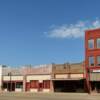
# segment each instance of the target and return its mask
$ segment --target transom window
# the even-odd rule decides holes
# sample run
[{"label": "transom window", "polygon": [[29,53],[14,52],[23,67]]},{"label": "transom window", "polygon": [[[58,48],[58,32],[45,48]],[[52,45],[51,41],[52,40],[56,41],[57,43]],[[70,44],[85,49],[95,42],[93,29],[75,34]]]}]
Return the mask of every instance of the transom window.
[{"label": "transom window", "polygon": [[89,67],[94,66],[94,57],[92,56],[90,57],[89,58]]},{"label": "transom window", "polygon": [[97,48],[100,48],[100,38],[98,38],[97,41]]},{"label": "transom window", "polygon": [[88,47],[89,49],[93,49],[94,47],[94,41],[95,40],[92,39],[88,40]]},{"label": "transom window", "polygon": [[100,56],[97,56],[97,66],[100,66]]}]

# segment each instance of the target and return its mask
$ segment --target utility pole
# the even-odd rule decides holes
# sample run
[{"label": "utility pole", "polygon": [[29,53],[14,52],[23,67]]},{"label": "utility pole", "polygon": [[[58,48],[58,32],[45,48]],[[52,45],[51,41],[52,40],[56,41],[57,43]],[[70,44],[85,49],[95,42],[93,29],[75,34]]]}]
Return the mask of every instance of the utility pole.
[{"label": "utility pole", "polygon": [[11,92],[12,90],[12,84],[11,79],[12,73],[10,72],[9,71],[8,76],[10,76],[10,81],[9,79],[10,83],[10,87],[9,91]]}]

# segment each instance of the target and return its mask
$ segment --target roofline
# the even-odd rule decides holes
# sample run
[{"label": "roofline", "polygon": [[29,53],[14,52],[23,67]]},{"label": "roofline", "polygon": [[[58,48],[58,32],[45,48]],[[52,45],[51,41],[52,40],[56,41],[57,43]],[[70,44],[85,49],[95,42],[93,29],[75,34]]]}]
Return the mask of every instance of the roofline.
[{"label": "roofline", "polygon": [[100,28],[94,28],[96,29],[92,28],[94,29],[89,29],[85,30],[85,32],[89,32],[93,31],[100,30]]}]

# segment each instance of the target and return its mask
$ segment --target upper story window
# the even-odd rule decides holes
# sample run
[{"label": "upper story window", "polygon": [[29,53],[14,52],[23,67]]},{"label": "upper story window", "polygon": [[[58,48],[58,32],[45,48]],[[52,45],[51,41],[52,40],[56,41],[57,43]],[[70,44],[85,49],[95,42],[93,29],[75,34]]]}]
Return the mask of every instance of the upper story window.
[{"label": "upper story window", "polygon": [[89,49],[93,49],[94,47],[94,41],[95,40],[92,39],[88,40],[88,47]]},{"label": "upper story window", "polygon": [[97,56],[97,66],[100,66],[100,56]]},{"label": "upper story window", "polygon": [[92,56],[90,57],[89,58],[89,67],[94,66],[94,57]]},{"label": "upper story window", "polygon": [[97,48],[100,48],[100,38],[98,38],[97,41]]}]

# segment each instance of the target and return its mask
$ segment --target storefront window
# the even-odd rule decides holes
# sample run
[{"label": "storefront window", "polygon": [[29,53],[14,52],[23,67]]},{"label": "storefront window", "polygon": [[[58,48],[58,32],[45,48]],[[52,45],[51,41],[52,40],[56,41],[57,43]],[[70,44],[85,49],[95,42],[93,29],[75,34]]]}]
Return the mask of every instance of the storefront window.
[{"label": "storefront window", "polygon": [[7,83],[3,83],[3,89],[7,89]]},{"label": "storefront window", "polygon": [[92,39],[88,40],[88,47],[89,49],[93,49],[94,47],[94,41],[95,40]]},{"label": "storefront window", "polygon": [[100,38],[98,38],[97,41],[97,48],[100,48]]},{"label": "storefront window", "polygon": [[97,66],[100,66],[100,56],[97,56]]},{"label": "storefront window", "polygon": [[16,88],[22,88],[23,87],[23,83],[21,82],[17,82],[16,84]]},{"label": "storefront window", "polygon": [[89,67],[94,66],[94,57],[90,56],[92,57],[89,57],[89,66],[91,66]]}]

